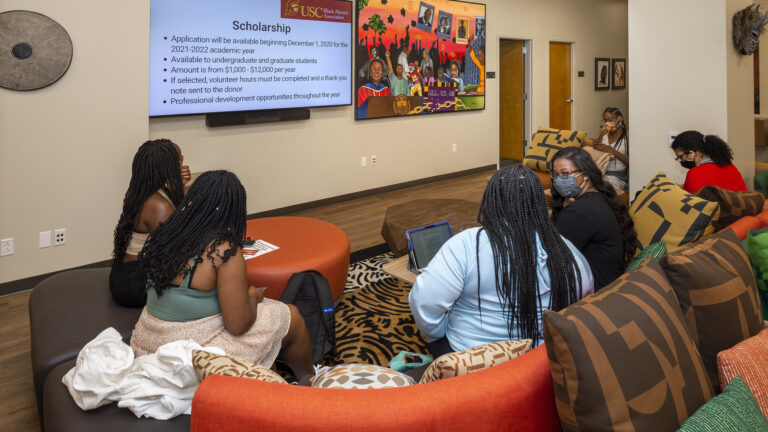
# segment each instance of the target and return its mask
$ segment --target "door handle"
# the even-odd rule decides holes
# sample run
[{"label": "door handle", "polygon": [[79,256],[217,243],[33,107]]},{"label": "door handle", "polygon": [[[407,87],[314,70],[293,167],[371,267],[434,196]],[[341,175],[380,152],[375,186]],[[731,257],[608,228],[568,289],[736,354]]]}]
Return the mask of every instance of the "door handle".
[{"label": "door handle", "polygon": [[566,99],[565,103],[566,102],[567,103],[572,103],[574,100],[572,98]]}]

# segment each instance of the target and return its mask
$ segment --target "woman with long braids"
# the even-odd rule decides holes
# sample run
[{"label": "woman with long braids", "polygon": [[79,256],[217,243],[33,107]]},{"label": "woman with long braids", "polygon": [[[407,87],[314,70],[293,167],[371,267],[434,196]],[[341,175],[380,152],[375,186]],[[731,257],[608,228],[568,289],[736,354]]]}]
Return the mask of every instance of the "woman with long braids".
[{"label": "woman with long braids", "polygon": [[700,132],[691,130],[681,133],[673,140],[672,148],[676,155],[676,159],[685,168],[689,169],[683,187],[688,192],[693,194],[705,186],[712,185],[731,191],[746,191],[747,187],[742,176],[733,163],[733,152],[726,142],[714,135],[704,135]]},{"label": "woman with long braids", "polygon": [[246,192],[236,176],[228,171],[211,171],[202,174],[194,183],[176,211],[151,234],[139,257],[140,264],[146,270],[148,295],[147,304],[132,334],[131,346],[137,356],[154,352],[162,345],[176,340],[191,339],[203,346],[214,346],[222,349],[230,356],[240,361],[271,367],[279,353],[299,379],[313,373],[311,347],[308,333],[302,317],[295,307],[263,297],[262,290],[248,285],[242,247],[246,225]]},{"label": "woman with long braids", "polygon": [[166,138],[144,142],[139,148],[132,162],[132,176],[124,198],[122,212],[114,232],[113,260],[109,280],[110,290],[115,300],[120,304],[127,307],[143,307],[146,302],[146,276],[138,266],[137,257],[150,233],[162,222],[168,218],[183,197],[185,184],[190,180],[190,170],[183,162],[183,156],[178,146]]},{"label": "woman with long braids", "polygon": [[[634,224],[625,205],[618,197],[615,188],[606,181],[590,155],[580,148],[571,147],[558,151],[551,160],[551,172],[553,180],[552,197],[552,216],[558,231],[583,253],[589,263],[595,282],[596,291],[609,284],[621,275],[634,254],[636,239]],[[573,202],[566,206],[564,201],[569,198],[574,198]]]},{"label": "woman with long braids", "polygon": [[586,145],[591,145],[598,151],[609,153],[613,156],[609,163],[604,179],[615,188],[624,191],[628,191],[628,166],[629,162],[628,151],[628,127],[620,110],[614,107],[609,107],[604,110],[602,115],[601,130],[597,139],[584,141]]},{"label": "woman with long braids", "polygon": [[410,307],[422,335],[431,342],[430,347],[435,356],[500,340],[531,338],[535,344],[542,340],[541,314],[544,309],[560,310],[592,292],[593,282],[589,266],[579,251],[558,233],[550,220],[541,182],[531,169],[518,165],[503,168],[491,178],[483,196],[478,216],[481,227],[464,230],[447,241],[417,279],[409,295]]}]

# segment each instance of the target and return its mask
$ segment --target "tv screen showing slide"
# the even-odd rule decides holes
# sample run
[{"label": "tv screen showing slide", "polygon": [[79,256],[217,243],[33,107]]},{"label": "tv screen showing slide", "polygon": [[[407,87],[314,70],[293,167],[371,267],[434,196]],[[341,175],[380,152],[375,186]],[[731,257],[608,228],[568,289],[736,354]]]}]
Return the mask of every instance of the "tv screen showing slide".
[{"label": "tv screen showing slide", "polygon": [[352,103],[351,73],[352,55],[352,3],[339,0],[173,0],[150,0],[149,116],[160,116],[347,105]]}]

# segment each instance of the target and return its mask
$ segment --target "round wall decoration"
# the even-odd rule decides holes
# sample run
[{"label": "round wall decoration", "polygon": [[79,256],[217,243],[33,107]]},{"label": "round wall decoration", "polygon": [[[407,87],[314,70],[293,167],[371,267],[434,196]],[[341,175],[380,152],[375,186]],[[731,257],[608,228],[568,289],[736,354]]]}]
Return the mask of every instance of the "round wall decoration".
[{"label": "round wall decoration", "polygon": [[72,42],[67,32],[59,23],[44,15],[34,12],[17,10],[0,13],[0,87],[16,90],[32,90],[46,87],[61,78],[68,69],[72,59],[73,49]]}]

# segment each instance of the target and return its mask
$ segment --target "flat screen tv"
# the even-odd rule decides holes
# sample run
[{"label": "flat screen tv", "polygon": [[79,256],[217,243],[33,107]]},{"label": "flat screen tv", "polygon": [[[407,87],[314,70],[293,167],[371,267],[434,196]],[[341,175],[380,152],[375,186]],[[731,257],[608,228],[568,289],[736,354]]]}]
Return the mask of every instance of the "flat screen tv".
[{"label": "flat screen tv", "polygon": [[352,3],[340,0],[151,0],[150,8],[149,115],[153,117],[162,116],[350,105],[352,101],[351,75],[352,55]]}]

